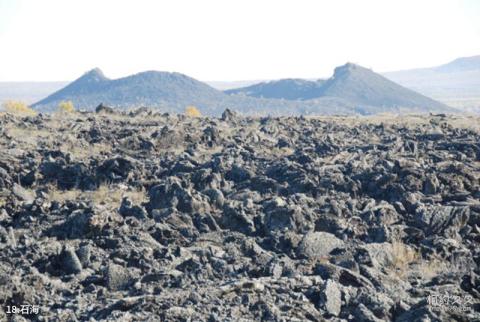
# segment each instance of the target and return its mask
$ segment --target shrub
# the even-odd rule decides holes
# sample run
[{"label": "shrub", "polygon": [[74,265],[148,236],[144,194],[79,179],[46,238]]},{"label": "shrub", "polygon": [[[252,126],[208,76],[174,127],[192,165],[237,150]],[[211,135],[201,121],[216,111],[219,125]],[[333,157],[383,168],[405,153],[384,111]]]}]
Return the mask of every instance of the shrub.
[{"label": "shrub", "polygon": [[191,117],[199,117],[201,116],[201,112],[194,106],[187,106],[185,110],[185,115]]},{"label": "shrub", "polygon": [[16,114],[32,115],[36,115],[36,112],[25,104],[24,102],[18,101],[11,100],[7,101],[2,104],[4,111],[9,113]]},{"label": "shrub", "polygon": [[75,109],[73,103],[70,101],[61,101],[58,106],[58,111],[62,113],[71,113],[75,112]]}]

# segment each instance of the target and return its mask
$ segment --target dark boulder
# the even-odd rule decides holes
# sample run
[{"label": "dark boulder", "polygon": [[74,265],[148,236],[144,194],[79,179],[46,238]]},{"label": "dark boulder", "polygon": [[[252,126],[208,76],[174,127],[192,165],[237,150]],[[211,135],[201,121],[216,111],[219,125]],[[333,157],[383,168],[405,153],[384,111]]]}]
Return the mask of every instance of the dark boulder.
[{"label": "dark boulder", "polygon": [[103,162],[97,169],[97,176],[104,181],[115,182],[126,181],[136,168],[136,164],[135,160],[129,157],[114,157],[116,158],[109,159]]},{"label": "dark boulder", "polygon": [[96,113],[100,113],[111,114],[115,113],[115,110],[111,107],[107,106],[102,103],[96,107],[95,110]]},{"label": "dark boulder", "polygon": [[70,274],[77,274],[81,272],[82,270],[82,265],[74,250],[70,247],[65,247],[60,255],[60,261],[62,269],[65,273]]},{"label": "dark boulder", "polygon": [[125,196],[122,200],[121,207],[120,205],[119,212],[120,214],[125,217],[131,216],[141,220],[145,219],[149,216],[148,215],[146,211],[143,207],[138,205],[134,205],[132,201],[126,197]]},{"label": "dark boulder", "polygon": [[227,108],[228,109],[225,109],[221,116],[221,120],[224,121],[235,121],[237,119],[238,115],[236,112],[231,110]]}]

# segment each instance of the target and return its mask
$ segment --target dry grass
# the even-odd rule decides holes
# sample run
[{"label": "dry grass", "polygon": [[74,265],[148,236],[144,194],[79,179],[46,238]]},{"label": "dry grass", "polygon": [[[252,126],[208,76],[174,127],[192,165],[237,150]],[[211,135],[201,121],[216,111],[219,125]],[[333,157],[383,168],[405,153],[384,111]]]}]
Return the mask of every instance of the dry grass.
[{"label": "dry grass", "polygon": [[5,128],[5,134],[13,138],[18,142],[24,144],[28,147],[36,147],[40,140],[44,140],[52,136],[52,134],[49,130],[43,129],[39,130],[39,129],[32,127],[30,128],[14,127],[9,126]]},{"label": "dry grass", "polygon": [[54,128],[64,128],[65,126],[65,121],[72,121],[82,117],[77,113],[63,113],[58,111],[56,112],[51,114],[51,119],[49,122],[49,124],[54,126]]},{"label": "dry grass", "polygon": [[419,254],[412,248],[405,244],[401,242],[392,242],[392,263],[393,267],[398,268],[403,268],[407,266],[419,258]]},{"label": "dry grass", "polygon": [[[382,113],[370,116],[311,116],[307,118],[325,121],[331,121],[348,126],[353,126],[363,124],[368,124],[381,125],[379,124],[402,126],[408,128],[425,125],[430,125],[431,116],[420,114],[403,114],[403,115],[388,113]],[[480,116],[476,115],[450,115],[441,121],[451,125],[455,128],[461,128],[470,129],[476,131],[480,131]]]},{"label": "dry grass", "polygon": [[78,189],[70,190],[59,190],[53,186],[48,189],[48,199],[51,201],[56,201],[62,203],[69,201],[89,201],[95,204],[102,204],[111,205],[115,208],[120,206],[122,199],[125,197],[129,198],[134,204],[140,204],[147,201],[146,191],[142,190],[130,190],[122,189],[121,187],[102,184],[96,190],[90,191],[83,191]]},{"label": "dry grass", "polygon": [[269,150],[269,154],[270,154],[277,157],[286,157],[291,155],[294,154],[295,150],[287,147],[280,148],[276,147],[273,148]]},{"label": "dry grass", "polygon": [[411,273],[415,273],[420,275],[422,279],[427,280],[439,275],[439,273],[448,271],[449,264],[439,258],[423,259],[418,251],[400,241],[392,242],[392,260],[389,267],[392,273],[398,277],[403,278]]},{"label": "dry grass", "polygon": [[81,200],[82,192],[81,190],[59,190],[53,187],[49,187],[47,197],[49,201],[55,201],[61,203],[63,203],[67,201],[80,200]]},{"label": "dry grass", "polygon": [[90,144],[85,146],[79,145],[78,140],[76,143],[72,140],[67,140],[64,144],[60,146],[60,151],[67,154],[70,154],[71,157],[76,160],[84,160],[98,155],[105,154],[112,154],[112,146],[106,144],[100,143]]},{"label": "dry grass", "polygon": [[417,261],[421,258],[419,254],[416,250],[402,242],[394,241],[391,248],[391,260],[389,268],[391,270],[398,276],[404,276],[409,270],[411,265]]},{"label": "dry grass", "polygon": [[438,275],[442,272],[448,272],[449,270],[448,266],[450,266],[446,262],[440,259],[436,258],[429,260],[424,260],[417,263],[416,268],[421,274],[421,276],[425,279],[430,279]]},{"label": "dry grass", "polygon": [[6,130],[6,131],[8,135],[16,138],[17,139],[23,139],[27,136],[31,138],[44,138],[49,137],[53,134],[48,130],[41,129],[41,130],[34,128],[9,127]]}]

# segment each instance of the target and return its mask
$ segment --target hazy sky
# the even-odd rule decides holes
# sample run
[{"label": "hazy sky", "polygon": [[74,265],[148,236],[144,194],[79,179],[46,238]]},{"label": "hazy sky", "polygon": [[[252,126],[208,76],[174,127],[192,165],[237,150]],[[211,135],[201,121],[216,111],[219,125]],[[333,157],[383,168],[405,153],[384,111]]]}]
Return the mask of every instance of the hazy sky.
[{"label": "hazy sky", "polygon": [[334,67],[349,61],[380,71],[386,71],[438,65],[458,57],[480,55],[480,1],[472,0],[397,0],[328,1],[312,0],[178,0],[165,1],[77,0],[0,0],[0,81],[72,80],[94,67],[100,67],[108,77],[115,78],[146,70],[178,71],[201,80],[222,80],[271,79],[287,77],[329,77]]}]

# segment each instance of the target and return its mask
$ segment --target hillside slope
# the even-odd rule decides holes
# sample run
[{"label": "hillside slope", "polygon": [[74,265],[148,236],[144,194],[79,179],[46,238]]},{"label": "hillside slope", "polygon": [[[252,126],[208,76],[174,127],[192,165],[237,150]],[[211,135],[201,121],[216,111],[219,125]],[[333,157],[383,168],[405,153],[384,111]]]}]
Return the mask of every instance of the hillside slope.
[{"label": "hillside slope", "polygon": [[381,107],[387,107],[396,109],[409,108],[414,108],[419,112],[423,112],[431,110],[448,110],[448,106],[401,86],[370,70],[354,64],[348,63],[344,65],[336,68],[334,74],[318,91],[318,97],[331,96],[346,99],[353,101],[360,105],[367,105]]},{"label": "hillside slope", "polygon": [[325,80],[312,81],[301,79],[282,79],[274,81],[264,82],[241,88],[226,90],[225,93],[230,94],[241,94],[254,97],[272,98],[293,100],[304,99],[311,97],[311,93],[315,91],[317,88],[321,87]]},{"label": "hillside slope", "polygon": [[98,69],[93,69],[67,86],[33,105],[36,110],[47,112],[54,110],[62,100],[71,100],[77,109],[91,110],[101,103],[123,109],[146,106],[166,112],[182,113],[187,105],[194,105],[207,115],[218,115],[227,107],[248,115],[318,115],[347,114],[373,114],[383,112],[451,112],[448,107],[404,88],[367,69],[351,64],[336,68],[334,76],[327,81],[313,81],[292,79],[260,84],[240,93],[229,95],[204,83],[182,74],[153,71],[144,72],[118,79],[109,79]]},{"label": "hillside slope", "polygon": [[144,72],[122,78],[112,80],[105,77],[99,69],[93,69],[67,86],[33,105],[35,109],[50,110],[56,107],[61,100],[71,100],[77,108],[91,110],[100,103],[122,108],[145,106],[174,110],[183,109],[189,105],[194,105],[206,110],[210,110],[212,101],[221,101],[225,98],[225,94],[201,82],[180,73],[173,73],[153,71]]},{"label": "hillside slope", "polygon": [[434,67],[399,71],[384,73],[384,76],[393,81],[404,86],[454,107],[472,111],[476,110],[480,112],[480,55],[471,57],[458,58],[449,63]]},{"label": "hillside slope", "polygon": [[333,76],[327,80],[311,81],[299,79],[287,79],[260,83],[246,87],[226,91],[227,94],[269,98],[280,98],[288,100],[302,100],[306,102],[325,100],[327,98],[348,101],[357,112],[367,113],[412,111],[417,112],[440,111],[451,111],[446,105],[401,86],[370,70],[354,64],[349,63],[336,68]]}]

